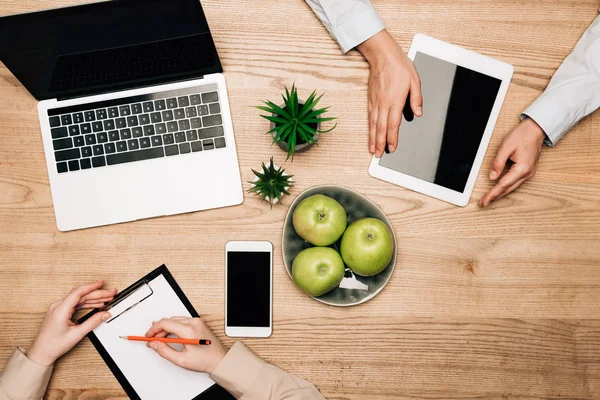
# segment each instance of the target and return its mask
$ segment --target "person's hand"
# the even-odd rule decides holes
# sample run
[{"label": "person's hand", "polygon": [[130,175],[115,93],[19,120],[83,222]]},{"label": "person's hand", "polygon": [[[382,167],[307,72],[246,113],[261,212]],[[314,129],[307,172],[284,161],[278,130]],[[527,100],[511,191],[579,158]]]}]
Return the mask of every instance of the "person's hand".
[{"label": "person's hand", "polygon": [[491,190],[484,196],[480,199],[479,206],[486,207],[492,202],[501,198],[515,190],[526,181],[535,175],[543,143],[545,138],[545,134],[541,127],[534,121],[528,118],[520,123],[504,140],[493,163],[489,176],[490,180],[496,180],[502,173],[509,159],[514,163],[509,170]]},{"label": "person's hand", "polygon": [[369,134],[369,151],[379,157],[383,155],[387,143],[390,153],[397,149],[399,128],[402,120],[402,114],[410,93],[410,110],[418,117],[422,116],[422,99],[420,79],[413,63],[405,54],[387,30],[383,30],[357,47],[370,64],[370,74],[368,88]]},{"label": "person's hand", "polygon": [[170,334],[174,334],[178,337],[188,339],[207,339],[211,341],[211,345],[184,345],[183,351],[176,351],[168,345],[164,343],[155,341],[147,343],[147,346],[153,349],[162,357],[183,368],[194,371],[212,373],[213,371],[225,356],[227,352],[220,342],[212,332],[200,318],[178,317],[173,317],[155,322],[145,336],[152,337],[163,338]]},{"label": "person's hand", "polygon": [[111,301],[116,293],[116,289],[108,290],[100,290],[104,282],[98,281],[74,289],[63,299],[56,302],[51,305],[45,317],[37,337],[27,354],[28,358],[41,365],[50,366],[60,357],[70,350],[90,332],[111,316],[108,312],[98,312],[79,326],[70,320],[75,310],[86,308],[100,308],[107,302]]}]

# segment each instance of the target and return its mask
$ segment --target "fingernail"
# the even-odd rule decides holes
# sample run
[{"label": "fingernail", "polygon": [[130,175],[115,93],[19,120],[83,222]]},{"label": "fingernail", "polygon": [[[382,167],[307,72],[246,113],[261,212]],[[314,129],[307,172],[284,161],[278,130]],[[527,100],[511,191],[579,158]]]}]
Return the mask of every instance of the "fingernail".
[{"label": "fingernail", "polygon": [[393,153],[394,151],[395,153],[396,147],[392,145],[393,146],[389,146],[389,151]]},{"label": "fingernail", "polygon": [[420,105],[417,109],[417,115],[420,116],[422,115],[423,111],[421,106]]},{"label": "fingernail", "polygon": [[370,146],[370,152],[372,155],[375,151],[375,150],[374,146]]},{"label": "fingernail", "polygon": [[111,318],[111,314],[110,313],[106,313],[100,318],[104,321],[106,321],[110,319]]},{"label": "fingernail", "polygon": [[158,346],[158,343],[156,342],[151,342],[150,345],[151,348],[156,351]]},{"label": "fingernail", "polygon": [[489,175],[489,176],[491,180],[495,180],[497,177],[497,172],[495,170],[491,170],[491,171]]}]

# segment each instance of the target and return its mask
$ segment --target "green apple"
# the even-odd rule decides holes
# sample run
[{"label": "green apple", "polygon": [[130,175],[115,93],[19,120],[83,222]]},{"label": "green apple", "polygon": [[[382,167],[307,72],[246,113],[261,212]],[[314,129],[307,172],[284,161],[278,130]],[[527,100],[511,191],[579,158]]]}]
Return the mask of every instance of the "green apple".
[{"label": "green apple", "polygon": [[333,249],[328,247],[313,247],[304,250],[299,253],[293,261],[292,270],[292,276],[294,281],[300,289],[312,296],[320,296],[330,291],[339,285],[344,276],[345,268],[343,261],[339,253]]},{"label": "green apple", "polygon": [[341,237],[345,230],[347,225],[347,215],[345,209],[334,199],[324,195],[318,194],[309,197],[301,201],[294,210],[293,217],[293,226],[298,235],[310,243],[317,246],[328,246],[334,243]]},{"label": "green apple", "polygon": [[394,250],[394,242],[392,233],[386,224],[375,218],[363,218],[352,223],[347,229],[342,238],[340,248],[341,255],[346,265],[355,273],[362,276],[373,276],[378,274],[386,268],[392,258]]}]

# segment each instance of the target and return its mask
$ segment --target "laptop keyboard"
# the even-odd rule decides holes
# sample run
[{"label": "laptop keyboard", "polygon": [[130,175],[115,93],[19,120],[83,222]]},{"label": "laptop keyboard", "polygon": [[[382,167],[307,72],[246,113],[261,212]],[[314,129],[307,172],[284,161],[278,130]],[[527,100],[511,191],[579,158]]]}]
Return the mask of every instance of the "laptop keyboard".
[{"label": "laptop keyboard", "polygon": [[212,85],[157,93],[57,109],[48,111],[55,160],[58,173],[65,173],[113,166],[121,164],[165,157],[177,156],[206,151],[213,151],[226,147],[220,101],[216,85]]}]

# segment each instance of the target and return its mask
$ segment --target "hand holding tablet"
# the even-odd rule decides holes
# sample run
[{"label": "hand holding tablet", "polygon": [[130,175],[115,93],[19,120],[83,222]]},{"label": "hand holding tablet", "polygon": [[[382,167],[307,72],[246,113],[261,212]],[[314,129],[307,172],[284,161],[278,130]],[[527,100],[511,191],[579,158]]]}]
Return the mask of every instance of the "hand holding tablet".
[{"label": "hand holding tablet", "polygon": [[423,116],[414,120],[404,119],[399,131],[397,150],[393,153],[373,158],[369,170],[372,176],[460,206],[467,205],[471,194],[513,73],[513,66],[456,46],[422,35],[415,35],[409,54],[421,78],[421,88],[423,95]]}]

